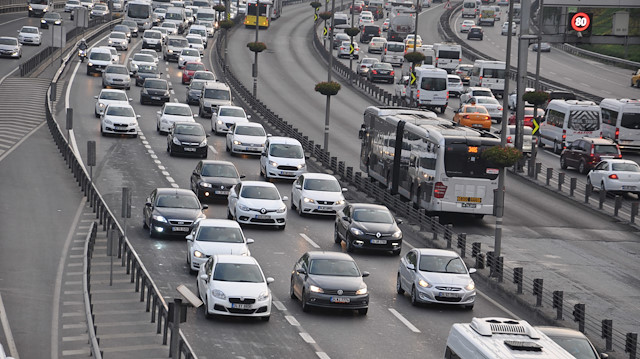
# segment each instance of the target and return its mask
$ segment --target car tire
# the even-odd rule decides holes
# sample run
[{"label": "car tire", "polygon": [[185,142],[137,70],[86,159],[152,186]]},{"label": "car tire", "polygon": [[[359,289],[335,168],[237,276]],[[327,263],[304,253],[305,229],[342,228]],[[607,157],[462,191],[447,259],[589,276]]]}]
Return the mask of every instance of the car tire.
[{"label": "car tire", "polygon": [[302,311],[306,313],[308,313],[310,310],[311,309],[307,302],[307,298],[306,293],[303,288],[301,297],[301,301]]},{"label": "car tire", "polygon": [[587,186],[590,190],[590,192],[593,192],[593,188],[594,189],[593,185],[589,176],[587,176]]},{"label": "car tire", "polygon": [[346,248],[347,252],[352,253],[354,252],[354,246],[351,239],[350,239],[348,235],[346,237],[345,243],[346,241]]},{"label": "car tire", "polygon": [[213,315],[209,313],[208,308],[208,299],[206,298],[202,301],[205,302],[204,310],[205,318],[208,319],[212,319],[213,317]]},{"label": "car tire", "polygon": [[100,114],[98,114],[98,113],[94,111],[95,116],[96,118],[100,118]]},{"label": "car tire", "polygon": [[418,306],[419,304],[417,296],[417,292],[415,286],[413,286],[411,292],[411,297],[410,295],[411,300],[411,304],[414,306]]},{"label": "car tire", "polygon": [[397,248],[399,249],[396,249],[392,251],[392,255],[396,256],[400,255],[401,251],[401,248]]},{"label": "car tire", "polygon": [[360,308],[362,309],[358,309],[358,313],[363,316],[366,315],[367,315],[368,309],[369,308]]},{"label": "car tire", "polygon": [[295,295],[293,282],[293,278],[291,278],[290,282],[289,295],[291,299],[297,300],[297,296]]},{"label": "car tire", "polygon": [[232,216],[231,212],[229,208],[227,208],[227,219],[232,220],[234,219],[233,214]]},{"label": "car tire", "polygon": [[567,163],[566,165],[566,160],[564,156],[561,156],[560,159],[560,165],[562,169],[567,169],[568,167]]},{"label": "car tire", "polygon": [[401,285],[401,282],[400,273],[397,274],[396,290],[397,294],[402,295],[404,295],[405,292]]},{"label": "car tire", "polygon": [[203,159],[206,159],[208,156],[208,149],[202,156]]},{"label": "car tire", "polygon": [[148,226],[149,230],[149,234],[150,238],[156,238],[156,233],[155,235],[154,227],[152,222],[149,222]]},{"label": "car tire", "polygon": [[297,206],[297,212],[300,217],[304,217],[305,215],[304,211],[303,213],[301,202],[299,202]]},{"label": "car tire", "polygon": [[588,170],[587,165],[586,167],[586,162],[582,159],[580,162],[578,167],[578,171],[582,174],[587,174]]},{"label": "car tire", "polygon": [[261,321],[266,322],[268,322],[270,320],[270,316],[262,316],[264,317],[260,317]]},{"label": "car tire", "polygon": [[277,229],[282,231],[285,230],[286,226],[286,222],[285,224],[278,226],[277,225]]},{"label": "car tire", "polygon": [[553,147],[553,153],[559,154],[562,151],[559,148],[558,144],[556,140],[554,140]]},{"label": "car tire", "polygon": [[174,156],[173,155],[173,152],[171,144],[170,146],[169,144],[167,150],[170,157]]},{"label": "car tire", "polygon": [[440,109],[440,113],[443,114],[445,113],[446,109],[447,106],[441,106]]},{"label": "car tire", "polygon": [[469,304],[471,305],[465,305],[464,308],[466,310],[473,310],[474,306],[474,304]]},{"label": "car tire", "polygon": [[602,181],[600,187],[600,191],[602,191],[606,193],[607,190],[606,189],[604,181]]},{"label": "car tire", "polygon": [[334,243],[339,244],[342,242],[342,241],[339,234],[337,227],[337,225],[335,225],[334,228]]}]

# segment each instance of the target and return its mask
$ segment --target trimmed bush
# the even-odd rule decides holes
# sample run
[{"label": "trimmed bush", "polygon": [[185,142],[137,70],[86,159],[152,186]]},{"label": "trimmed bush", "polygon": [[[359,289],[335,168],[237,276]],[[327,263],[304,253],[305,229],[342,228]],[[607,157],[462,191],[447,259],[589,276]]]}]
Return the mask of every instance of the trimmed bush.
[{"label": "trimmed bush", "polygon": [[226,10],[226,6],[221,4],[218,4],[213,7],[214,10],[218,12],[225,12]]},{"label": "trimmed bush", "polygon": [[331,18],[334,15],[329,11],[325,12],[322,12],[317,15],[321,18],[321,19],[325,21]]},{"label": "trimmed bush", "polygon": [[315,87],[315,91],[319,92],[323,95],[328,96],[332,96],[337,94],[341,88],[341,84],[331,81],[333,82],[321,82],[316,84]]},{"label": "trimmed bush", "polygon": [[261,42],[249,42],[247,45],[248,48],[249,46],[250,51],[259,53],[263,51],[267,48],[265,43]]},{"label": "trimmed bush", "polygon": [[219,21],[219,27],[223,29],[227,30],[234,26],[235,24],[232,20],[227,19]]},{"label": "trimmed bush", "polygon": [[310,3],[310,6],[316,10],[322,6],[320,2],[316,1],[314,1]]},{"label": "trimmed bush", "polygon": [[538,91],[534,92],[526,92],[523,96],[523,100],[532,104],[535,106],[540,106],[544,104],[548,101],[549,97],[549,93],[542,91]]},{"label": "trimmed bush", "polygon": [[355,27],[351,27],[353,28],[344,29],[346,30],[344,32],[351,37],[353,37],[359,34],[360,32],[359,28]]},{"label": "trimmed bush", "polygon": [[417,52],[409,51],[403,57],[409,62],[413,64],[419,63],[423,61],[424,61],[425,57],[421,52]]},{"label": "trimmed bush", "polygon": [[501,167],[509,167],[514,165],[521,159],[523,155],[521,151],[513,147],[494,146],[484,150],[481,155],[481,158],[496,166]]}]

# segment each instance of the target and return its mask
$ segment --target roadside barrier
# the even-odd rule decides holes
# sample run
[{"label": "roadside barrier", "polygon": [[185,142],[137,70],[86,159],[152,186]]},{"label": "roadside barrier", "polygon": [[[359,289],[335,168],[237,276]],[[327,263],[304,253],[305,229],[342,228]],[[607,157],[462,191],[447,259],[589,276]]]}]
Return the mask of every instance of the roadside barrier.
[{"label": "roadside barrier", "polygon": [[[6,13],[23,11],[28,12],[28,5],[27,1],[23,0],[0,0],[0,13]],[[64,8],[65,4],[65,0],[54,1],[54,9],[60,9]]]}]

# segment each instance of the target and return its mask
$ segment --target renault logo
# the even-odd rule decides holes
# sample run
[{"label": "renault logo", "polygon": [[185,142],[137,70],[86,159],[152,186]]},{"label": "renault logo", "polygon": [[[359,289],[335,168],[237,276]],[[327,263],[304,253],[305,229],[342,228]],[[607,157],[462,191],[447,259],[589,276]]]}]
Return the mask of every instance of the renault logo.
[{"label": "renault logo", "polygon": [[225,187],[226,186],[222,185],[221,184],[220,189],[224,189]]},{"label": "renault logo", "polygon": [[379,232],[377,232],[376,235],[377,238],[380,238],[381,237],[381,233]]},{"label": "renault logo", "polygon": [[184,222],[183,221],[179,221],[178,224],[184,224]]},{"label": "renault logo", "polygon": [[244,302],[245,298],[244,300],[244,297],[240,297],[240,301],[243,302]]},{"label": "renault logo", "polygon": [[263,207],[260,211],[261,214],[263,214],[267,213],[267,210],[264,208]]},{"label": "renault logo", "polygon": [[340,295],[342,295],[344,293],[343,290],[337,290],[337,294]]}]

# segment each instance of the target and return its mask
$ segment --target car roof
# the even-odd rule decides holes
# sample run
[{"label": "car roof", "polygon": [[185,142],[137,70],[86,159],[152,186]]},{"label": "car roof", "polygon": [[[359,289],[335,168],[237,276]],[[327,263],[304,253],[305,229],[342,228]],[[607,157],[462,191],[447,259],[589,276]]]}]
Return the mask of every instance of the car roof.
[{"label": "car roof", "polygon": [[199,226],[202,227],[215,227],[236,228],[241,228],[238,222],[233,220],[223,219],[203,219],[199,221],[198,222]]},{"label": "car roof", "polygon": [[264,127],[260,124],[255,122],[240,122],[235,124],[236,127]]},{"label": "car roof", "polygon": [[223,108],[234,109],[238,109],[245,110],[242,107],[238,106],[227,105],[223,105],[218,107],[221,109]]},{"label": "car roof", "polygon": [[491,89],[486,87],[468,87],[468,90],[471,91],[491,91]]},{"label": "car roof", "polygon": [[611,139],[591,137],[583,137],[579,139],[582,140],[595,144],[602,145],[615,145],[615,144]]},{"label": "car roof", "polygon": [[174,188],[156,188],[157,195],[158,194],[179,194],[186,195],[195,196],[194,192],[188,189]]},{"label": "car roof", "polygon": [[218,263],[226,263],[249,264],[254,264],[258,265],[258,263],[256,259],[250,256],[231,255],[227,254],[222,254],[224,255],[215,255],[215,262]]},{"label": "car roof", "polygon": [[201,161],[203,165],[223,165],[221,164],[228,165],[232,165],[235,167],[234,163],[229,161],[221,160],[203,160]]},{"label": "car roof", "polygon": [[217,81],[213,81],[209,80],[205,85],[204,87],[206,88],[223,89],[229,89],[228,85],[225,83]]},{"label": "car roof", "polygon": [[297,140],[289,137],[273,136],[269,138],[269,140],[271,144],[292,144],[290,145],[296,144],[301,146],[300,142]]},{"label": "car roof", "polygon": [[416,249],[420,255],[435,255],[442,256],[455,257],[459,257],[459,255],[455,252],[451,250],[440,249],[430,248],[416,248]]},{"label": "car roof", "polygon": [[332,259],[347,260],[354,261],[352,257],[349,254],[341,252],[329,251],[310,251],[306,253],[308,255],[309,259]]},{"label": "car roof", "polygon": [[165,102],[165,107],[186,107],[190,108],[190,105],[189,105],[185,103],[171,102],[167,102],[166,104]]},{"label": "car roof", "polygon": [[637,164],[635,161],[626,159],[604,158],[601,162],[603,162],[620,163]]},{"label": "car roof", "polygon": [[129,108],[133,109],[133,108],[130,104],[126,103],[112,103],[106,106],[108,107],[112,107]]},{"label": "car roof", "polygon": [[388,208],[386,206],[382,205],[367,203],[350,203],[351,206],[355,209],[365,209],[369,208],[370,209],[383,209],[388,210]]},{"label": "car roof", "polygon": [[195,126],[200,127],[204,129],[203,125],[197,122],[185,121],[176,121],[178,122],[173,122],[173,126],[177,127],[177,126],[181,125],[190,126],[188,127]]},{"label": "car roof", "polygon": [[308,173],[304,173],[303,175],[305,179],[330,179],[338,181],[337,180],[333,175],[332,175],[324,173],[320,173],[306,172]]}]

